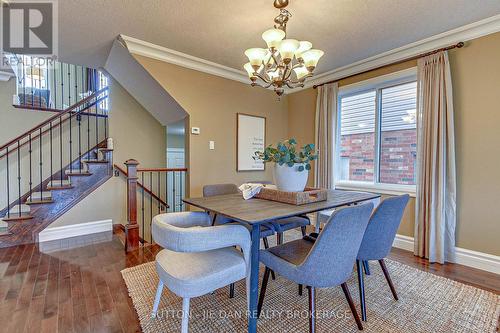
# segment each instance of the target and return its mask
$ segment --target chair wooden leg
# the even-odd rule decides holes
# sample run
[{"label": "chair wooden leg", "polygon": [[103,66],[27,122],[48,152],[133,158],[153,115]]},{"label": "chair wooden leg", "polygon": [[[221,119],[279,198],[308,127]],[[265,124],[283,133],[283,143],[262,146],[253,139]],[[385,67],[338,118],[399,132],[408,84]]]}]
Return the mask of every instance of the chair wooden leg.
[{"label": "chair wooden leg", "polygon": [[306,236],[306,226],[301,226],[301,232],[303,237]]},{"label": "chair wooden leg", "polygon": [[356,309],[350,294],[348,287],[346,283],[342,283],[341,286],[352,313],[355,319],[357,326],[359,330],[363,330],[362,322],[361,321],[359,317]]},{"label": "chair wooden leg", "polygon": [[183,298],[182,311],[182,317],[181,332],[184,333],[188,333],[189,315],[190,299],[188,298]]},{"label": "chair wooden leg", "polygon": [[307,289],[308,289],[309,297],[309,332],[311,333],[315,333],[316,331],[316,309],[315,311],[316,304],[315,300],[316,292],[315,288],[313,287],[308,286]]},{"label": "chair wooden leg", "polygon": [[370,275],[369,261],[362,261],[364,269],[364,271],[366,275]]},{"label": "chair wooden leg", "polygon": [[364,278],[362,262],[360,260],[356,260],[357,268],[358,285],[359,287],[360,302],[362,317],[362,321],[367,321],[366,314],[365,291],[364,288]]},{"label": "chair wooden leg", "polygon": [[230,288],[229,297],[230,298],[234,298],[234,295],[235,287],[234,283],[231,283],[229,287]]},{"label": "chair wooden leg", "polygon": [[301,296],[303,295],[303,286],[304,285],[300,284],[298,286],[298,295]]},{"label": "chair wooden leg", "polygon": [[[264,248],[267,249],[269,248],[269,243],[267,237],[264,237],[263,240],[264,244]],[[271,276],[274,281],[276,277],[275,278],[275,274],[274,271],[271,271]]]},{"label": "chair wooden leg", "polygon": [[386,279],[388,283],[392,293],[395,300],[398,301],[398,296],[394,286],[391,279],[387,268],[383,259],[379,260],[379,262],[382,269]]},{"label": "chair wooden leg", "polygon": [[262,308],[265,295],[269,278],[269,277],[271,270],[267,267],[266,266],[265,270],[262,283],[259,299],[258,303],[257,312],[257,318],[259,318],[261,313]]},{"label": "chair wooden leg", "polygon": [[153,306],[153,309],[151,315],[152,318],[155,318],[157,314],[158,307],[160,302],[163,289],[163,285],[164,286],[161,280],[160,280],[158,284],[157,290]]}]

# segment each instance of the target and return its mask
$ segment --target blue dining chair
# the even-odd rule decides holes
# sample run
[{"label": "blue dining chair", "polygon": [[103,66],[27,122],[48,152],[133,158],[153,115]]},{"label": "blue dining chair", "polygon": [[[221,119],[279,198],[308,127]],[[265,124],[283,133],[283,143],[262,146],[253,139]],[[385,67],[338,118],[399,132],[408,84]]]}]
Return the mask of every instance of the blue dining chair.
[{"label": "blue dining chair", "polygon": [[399,299],[384,261],[391,249],[406,206],[409,200],[409,195],[402,195],[386,199],[376,208],[371,217],[363,238],[357,257],[356,263],[362,316],[362,320],[366,322],[366,308],[363,267],[367,271],[366,269],[370,260],[377,260],[379,263],[393,295],[396,301]]},{"label": "blue dining chair", "polygon": [[340,285],[346,298],[359,330],[363,328],[346,283],[350,276],[374,205],[370,203],[364,205],[354,206],[339,210],[333,214],[323,230],[314,243],[306,238],[293,241],[265,250],[260,251],[260,261],[266,266],[258,304],[258,317],[260,315],[271,270],[293,282],[307,286],[309,294],[309,332],[316,332],[316,323],[314,314],[316,310],[315,299],[316,288],[326,288]]},{"label": "blue dining chair", "polygon": [[[203,196],[208,197],[220,195],[237,194],[241,192],[239,190],[236,184],[226,183],[228,184],[215,184],[205,185],[203,188]],[[268,237],[274,235],[275,231],[274,226],[270,223],[266,223],[268,224],[263,224],[260,228],[260,237],[263,241],[265,249],[269,248],[269,244]],[[229,218],[224,216],[215,214],[211,214],[212,225],[223,225],[228,223],[237,224],[241,224],[238,222],[236,222]],[[229,294],[230,298],[234,298],[234,284],[231,284]],[[244,224],[243,225],[251,232],[251,226]],[[272,278],[275,279],[275,275],[272,271]]]},{"label": "blue dining chair", "polygon": [[[302,215],[298,216],[295,216],[276,220],[271,222],[273,227],[276,232],[276,241],[278,245],[282,244],[284,241],[284,233],[287,231],[300,228],[301,230],[302,236],[306,236],[306,227],[311,224],[309,217],[306,215]],[[252,181],[255,183],[268,185],[273,183],[269,181]]]}]

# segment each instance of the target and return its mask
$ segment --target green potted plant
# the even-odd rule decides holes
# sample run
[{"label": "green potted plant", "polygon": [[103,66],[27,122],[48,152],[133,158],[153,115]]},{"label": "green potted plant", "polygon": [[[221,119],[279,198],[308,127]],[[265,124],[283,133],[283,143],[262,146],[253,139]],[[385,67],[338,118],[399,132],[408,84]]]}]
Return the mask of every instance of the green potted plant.
[{"label": "green potted plant", "polygon": [[273,171],[274,181],[278,189],[282,191],[296,192],[303,191],[306,185],[312,161],[316,160],[318,156],[314,144],[308,144],[297,150],[297,144],[296,139],[292,138],[278,143],[276,148],[270,145],[263,151],[255,152],[254,159],[261,160],[265,163],[273,162],[275,163]]}]

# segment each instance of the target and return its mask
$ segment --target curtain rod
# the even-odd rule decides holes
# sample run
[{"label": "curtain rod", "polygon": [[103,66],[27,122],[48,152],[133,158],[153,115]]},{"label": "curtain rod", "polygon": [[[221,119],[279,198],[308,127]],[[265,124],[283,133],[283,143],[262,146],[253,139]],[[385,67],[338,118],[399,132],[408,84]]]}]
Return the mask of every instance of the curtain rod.
[{"label": "curtain rod", "polygon": [[336,82],[362,74],[364,74],[372,71],[399,64],[409,61],[414,60],[437,53],[442,51],[446,51],[457,48],[461,48],[465,45],[464,42],[457,42],[459,43],[449,46],[445,47],[428,52],[411,57],[400,60],[389,64],[384,65],[374,68],[357,73],[346,76],[333,80],[312,86],[315,89],[320,86],[327,84]]}]

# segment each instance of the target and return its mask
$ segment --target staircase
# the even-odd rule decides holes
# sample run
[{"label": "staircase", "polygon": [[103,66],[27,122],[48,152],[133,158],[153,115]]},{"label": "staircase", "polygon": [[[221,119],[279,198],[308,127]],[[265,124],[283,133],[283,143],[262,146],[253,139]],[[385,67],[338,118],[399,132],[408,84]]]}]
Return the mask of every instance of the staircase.
[{"label": "staircase", "polygon": [[[0,212],[0,248],[16,245],[36,242],[39,233],[63,214],[111,177],[113,168],[112,157],[112,150],[106,148],[108,129],[107,103],[109,94],[107,85],[103,87],[102,75],[94,70],[68,64],[55,63],[41,69],[32,64],[23,66],[22,70],[15,68],[18,90],[18,103],[15,107],[41,112],[53,112],[52,116],[32,129],[13,139],[0,147],[0,208],[4,207]],[[37,73],[40,79],[43,70],[45,80],[28,84],[26,73]]]}]

